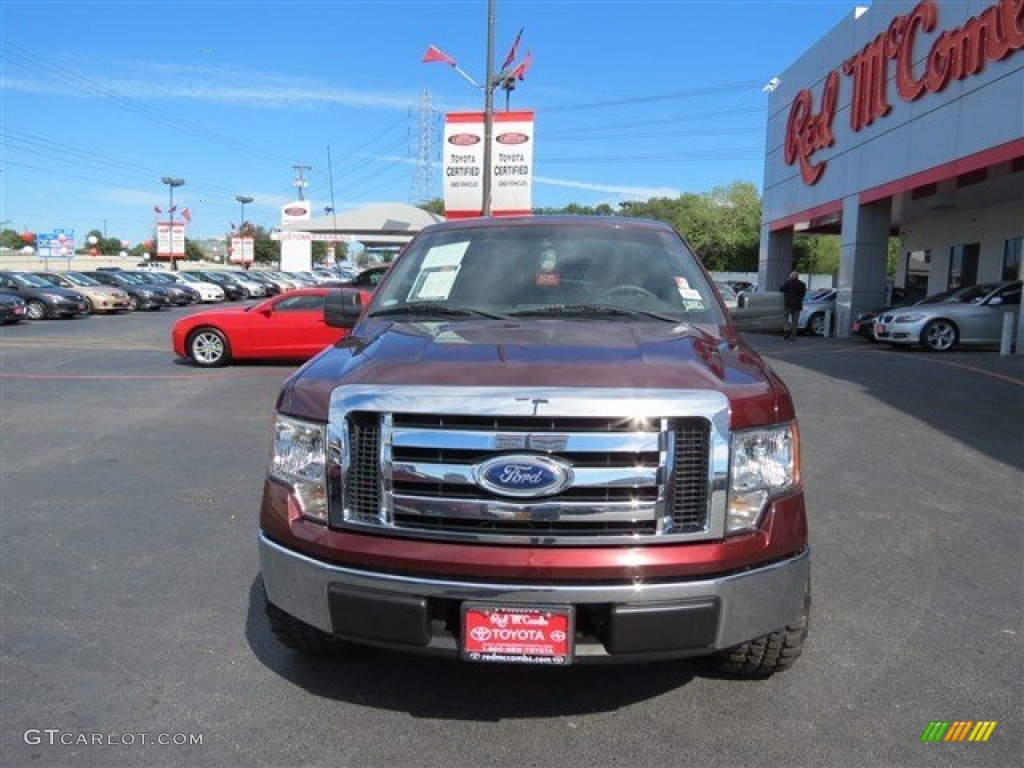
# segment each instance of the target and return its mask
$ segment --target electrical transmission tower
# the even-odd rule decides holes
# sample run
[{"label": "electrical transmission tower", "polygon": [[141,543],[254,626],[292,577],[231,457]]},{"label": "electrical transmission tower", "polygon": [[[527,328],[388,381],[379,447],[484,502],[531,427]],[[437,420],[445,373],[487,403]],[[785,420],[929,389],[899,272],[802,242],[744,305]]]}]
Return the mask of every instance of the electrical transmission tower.
[{"label": "electrical transmission tower", "polygon": [[432,166],[433,144],[433,130],[434,111],[431,105],[430,92],[424,88],[421,100],[419,116],[416,164],[409,195],[409,204],[417,204],[425,202],[433,198],[433,170]]},{"label": "electrical transmission tower", "polygon": [[298,198],[300,201],[305,199],[304,196],[304,190],[308,183],[304,178],[304,171],[311,170],[311,166],[303,165],[294,165],[293,167],[296,171],[297,176],[293,184],[298,190]]}]

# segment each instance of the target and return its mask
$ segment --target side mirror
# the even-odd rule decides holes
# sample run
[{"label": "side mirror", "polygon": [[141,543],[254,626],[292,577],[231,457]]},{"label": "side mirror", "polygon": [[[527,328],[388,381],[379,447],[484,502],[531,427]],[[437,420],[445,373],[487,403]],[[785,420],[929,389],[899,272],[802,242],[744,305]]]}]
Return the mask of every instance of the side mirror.
[{"label": "side mirror", "polygon": [[324,306],[324,323],[330,327],[347,328],[352,328],[362,314],[364,308],[361,294],[358,290],[350,288],[341,288],[328,291],[325,297]]},{"label": "side mirror", "polygon": [[741,292],[737,298],[737,304],[738,308],[746,308],[747,304],[747,296],[745,292]]}]

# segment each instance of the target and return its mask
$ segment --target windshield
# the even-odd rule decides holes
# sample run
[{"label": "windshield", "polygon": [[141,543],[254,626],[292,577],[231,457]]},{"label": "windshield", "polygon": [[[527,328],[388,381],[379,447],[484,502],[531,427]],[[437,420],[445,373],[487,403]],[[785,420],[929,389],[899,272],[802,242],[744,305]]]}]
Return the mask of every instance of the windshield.
[{"label": "windshield", "polygon": [[201,276],[215,283],[223,283],[230,282],[229,279],[222,276],[217,273],[207,273]]},{"label": "windshield", "polygon": [[38,276],[29,274],[18,274],[12,275],[12,279],[21,284],[27,286],[49,288],[54,287],[54,284]]},{"label": "windshield", "polygon": [[998,287],[998,284],[991,283],[989,284],[981,284],[965,287],[952,294],[947,300],[966,304],[979,302]]},{"label": "windshield", "polygon": [[86,275],[74,272],[64,272],[63,275],[68,281],[77,286],[97,286],[101,285],[99,282]]},{"label": "windshield", "polygon": [[561,222],[526,226],[501,226],[490,224],[476,228],[442,229],[415,239],[392,269],[392,275],[378,290],[369,314],[397,315],[405,310],[454,317],[533,315],[585,319],[625,318],[719,324],[727,320],[695,256],[675,233],[632,226],[613,227]]}]

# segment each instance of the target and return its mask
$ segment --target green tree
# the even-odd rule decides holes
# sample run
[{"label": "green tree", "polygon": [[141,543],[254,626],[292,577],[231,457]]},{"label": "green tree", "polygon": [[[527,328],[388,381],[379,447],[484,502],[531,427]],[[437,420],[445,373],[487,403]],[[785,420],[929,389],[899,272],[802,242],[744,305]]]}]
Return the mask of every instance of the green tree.
[{"label": "green tree", "polygon": [[0,232],[0,246],[8,248],[12,250],[19,250],[27,245],[35,246],[35,238],[28,242],[22,240],[21,235],[17,230],[9,228],[3,228]]},{"label": "green tree", "polygon": [[204,253],[196,241],[186,238],[185,245],[186,260],[196,261],[200,261],[204,259]]},{"label": "green tree", "polygon": [[430,213],[443,216],[445,212],[444,202],[442,198],[434,198],[420,203],[417,207]]},{"label": "green tree", "polygon": [[813,274],[825,274],[838,275],[840,251],[840,244],[838,236],[832,235],[795,235],[793,246],[793,268],[798,271]]},{"label": "green tree", "polygon": [[[82,252],[88,252],[95,248],[99,254],[117,254],[125,249],[120,239],[104,237],[101,231],[97,229],[94,229],[89,231],[83,240],[79,243],[79,247]],[[96,238],[96,244],[90,242],[90,238]]]},{"label": "green tree", "polygon": [[280,242],[271,239],[269,230],[261,226],[251,226],[244,233],[254,235],[254,261],[265,264],[280,262],[281,254]]}]

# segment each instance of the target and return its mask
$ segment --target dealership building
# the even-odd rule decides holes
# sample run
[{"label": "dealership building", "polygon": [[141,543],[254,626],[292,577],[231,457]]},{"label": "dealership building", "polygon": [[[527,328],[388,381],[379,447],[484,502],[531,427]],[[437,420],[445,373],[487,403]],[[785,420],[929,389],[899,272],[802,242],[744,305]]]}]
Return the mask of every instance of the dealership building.
[{"label": "dealership building", "polygon": [[1024,0],[884,1],[856,10],[770,83],[759,282],[770,289],[782,284],[792,267],[794,234],[830,234],[841,238],[837,309],[839,334],[846,335],[852,313],[885,303],[889,237],[901,242],[894,284],[922,294],[1022,276],[1022,241],[1024,237]]}]

